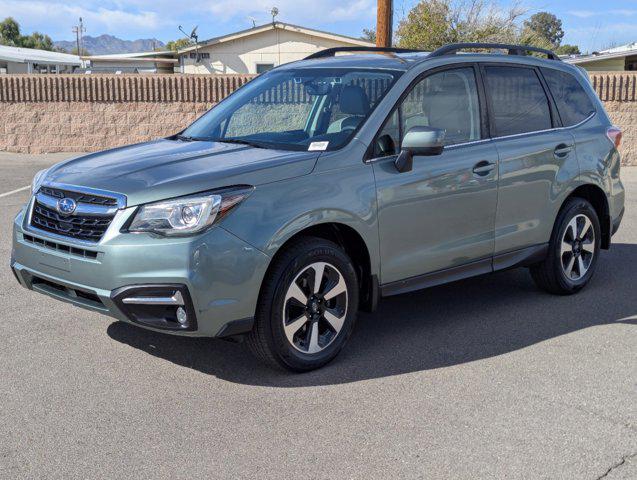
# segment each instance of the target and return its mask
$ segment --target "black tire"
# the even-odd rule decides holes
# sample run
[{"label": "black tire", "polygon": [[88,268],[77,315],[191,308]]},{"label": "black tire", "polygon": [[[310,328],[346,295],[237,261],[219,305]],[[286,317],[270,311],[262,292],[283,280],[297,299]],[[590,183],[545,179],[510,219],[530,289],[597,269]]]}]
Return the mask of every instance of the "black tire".
[{"label": "black tire", "polygon": [[[530,267],[532,277],[538,287],[550,293],[560,295],[570,295],[578,292],[589,282],[593,275],[599,257],[601,233],[600,224],[596,211],[588,201],[581,198],[575,197],[568,200],[558,214],[549,243],[549,250],[546,258],[541,262]],[[567,266],[563,266],[563,261],[568,264],[570,259],[569,254],[562,255],[562,240],[571,220],[580,215],[585,215],[590,221],[595,236],[591,244],[595,248],[590,263],[584,275],[579,278],[574,279],[566,275]]]},{"label": "black tire", "polygon": [[[248,336],[246,343],[253,354],[258,358],[271,366],[298,372],[310,371],[321,367],[336,357],[351,335],[357,314],[359,298],[359,283],[352,261],[340,247],[332,242],[317,237],[303,237],[287,247],[276,258],[264,280],[257,307],[254,328]],[[335,274],[331,267],[335,267],[346,285],[346,305],[342,308],[345,318],[339,331],[335,334],[327,329],[327,335],[334,335],[331,341],[318,353],[305,353],[294,346],[288,339],[284,330],[285,300],[286,294],[293,281],[309,267],[317,262],[325,262],[329,264],[325,270]],[[299,336],[312,327],[310,322],[300,331]],[[326,331],[324,320],[318,320]]]}]

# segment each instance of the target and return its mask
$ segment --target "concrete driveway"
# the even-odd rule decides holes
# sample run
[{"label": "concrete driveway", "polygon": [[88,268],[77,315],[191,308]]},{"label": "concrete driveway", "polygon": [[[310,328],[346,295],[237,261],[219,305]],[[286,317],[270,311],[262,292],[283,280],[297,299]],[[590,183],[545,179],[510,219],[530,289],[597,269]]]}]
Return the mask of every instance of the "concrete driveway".
[{"label": "concrete driveway", "polygon": [[526,270],[509,271],[384,300],[375,315],[361,315],[350,344],[336,361],[319,371],[299,376],[271,371],[252,359],[243,346],[215,340],[182,339],[149,332],[53,300],[19,287],[9,269],[12,218],[28,197],[28,189],[7,196],[2,194],[28,185],[35,171],[63,156],[31,157],[0,153],[0,255],[3,259],[0,269],[0,478],[8,478],[380,478],[492,478],[637,479],[637,204],[637,169],[624,168],[623,175],[629,194],[626,217],[610,251],[602,253],[595,278],[585,291],[573,297],[555,297],[536,290]]}]

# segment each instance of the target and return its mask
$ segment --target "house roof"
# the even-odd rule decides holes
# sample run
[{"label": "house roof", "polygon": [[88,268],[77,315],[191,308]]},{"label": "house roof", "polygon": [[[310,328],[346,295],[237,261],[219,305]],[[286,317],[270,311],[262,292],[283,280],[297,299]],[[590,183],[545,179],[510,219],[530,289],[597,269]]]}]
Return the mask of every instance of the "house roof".
[{"label": "house roof", "polygon": [[202,41],[196,46],[190,46],[179,50],[179,53],[184,53],[201,47],[214,45],[230,41],[271,30],[278,29],[292,31],[309,35],[343,42],[355,46],[374,46],[374,44],[358,38],[322,31],[282,22],[274,22],[236,32]]},{"label": "house roof", "polygon": [[31,63],[55,65],[81,65],[81,61],[79,56],[64,53],[33,49],[0,45],[0,60],[5,61],[19,63]]},{"label": "house roof", "polygon": [[594,62],[608,59],[619,58],[633,55],[637,55],[637,43],[632,43],[626,45],[605,50],[593,53],[593,54],[577,56],[565,58],[563,60],[568,63],[577,64]]},{"label": "house roof", "polygon": [[[164,63],[175,64],[179,61],[175,58],[171,58],[133,54],[111,54],[107,55],[82,56],[81,59],[93,62],[122,63],[122,64],[131,63],[139,63],[143,62],[152,63]],[[152,53],[159,54],[162,52],[149,52]]]},{"label": "house roof", "polygon": [[81,58],[99,59],[103,60],[116,59],[116,60],[128,58],[131,59],[152,58],[161,57],[173,57],[177,52],[170,50],[163,51],[152,51],[146,52],[124,53],[113,54],[95,55],[90,55]]}]

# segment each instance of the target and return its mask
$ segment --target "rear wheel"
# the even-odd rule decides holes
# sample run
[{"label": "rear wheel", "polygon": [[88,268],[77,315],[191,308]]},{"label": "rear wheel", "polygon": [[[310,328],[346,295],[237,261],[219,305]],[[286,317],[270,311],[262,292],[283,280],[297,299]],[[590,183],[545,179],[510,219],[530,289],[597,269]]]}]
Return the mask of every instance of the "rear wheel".
[{"label": "rear wheel", "polygon": [[565,205],[560,212],[556,221],[550,242],[548,255],[544,261],[531,267],[531,273],[534,280],[539,287],[551,293],[564,295],[575,293],[584,287],[590,280],[594,272],[600,249],[600,229],[599,220],[593,206],[587,201],[580,198],[571,198]]},{"label": "rear wheel", "polygon": [[308,237],[294,243],[278,256],[264,282],[255,319],[255,326],[248,338],[248,345],[255,355],[271,365],[285,368],[295,371],[307,371],[321,367],[335,357],[343,347],[352,331],[358,307],[358,279],[350,258],[335,244],[326,240]]}]

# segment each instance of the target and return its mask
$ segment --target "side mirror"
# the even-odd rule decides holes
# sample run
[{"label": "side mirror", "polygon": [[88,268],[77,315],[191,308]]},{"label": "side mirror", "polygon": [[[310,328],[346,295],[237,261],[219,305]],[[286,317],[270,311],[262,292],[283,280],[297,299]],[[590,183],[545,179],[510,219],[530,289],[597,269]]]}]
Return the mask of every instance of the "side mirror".
[{"label": "side mirror", "polygon": [[416,126],[408,130],[403,139],[401,151],[395,162],[396,169],[400,172],[404,172],[411,171],[413,167],[413,155],[419,155],[432,156],[441,154],[444,148],[445,130],[431,127],[421,126]]}]

